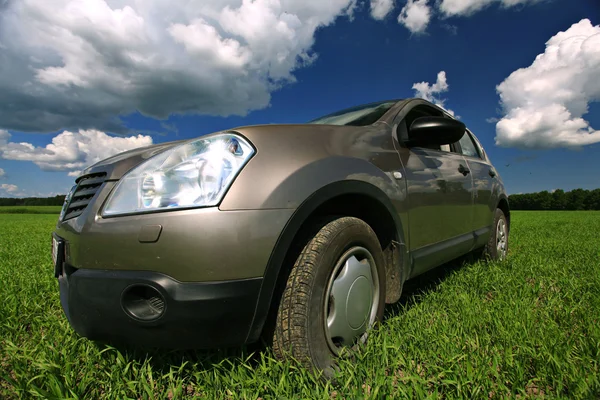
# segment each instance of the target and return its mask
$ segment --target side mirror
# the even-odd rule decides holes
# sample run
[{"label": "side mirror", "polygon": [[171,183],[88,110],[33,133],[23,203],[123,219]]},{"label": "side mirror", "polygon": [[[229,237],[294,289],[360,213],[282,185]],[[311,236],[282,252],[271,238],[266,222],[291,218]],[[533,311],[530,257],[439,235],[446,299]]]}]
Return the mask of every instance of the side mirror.
[{"label": "side mirror", "polygon": [[408,129],[408,137],[407,146],[411,147],[444,145],[454,143],[461,139],[466,130],[465,124],[459,121],[445,117],[431,116],[416,118]]}]

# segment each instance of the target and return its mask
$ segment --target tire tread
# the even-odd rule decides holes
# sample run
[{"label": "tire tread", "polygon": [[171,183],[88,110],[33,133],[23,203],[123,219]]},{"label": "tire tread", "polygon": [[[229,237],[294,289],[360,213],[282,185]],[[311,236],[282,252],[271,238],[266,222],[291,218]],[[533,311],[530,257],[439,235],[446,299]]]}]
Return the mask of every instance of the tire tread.
[{"label": "tire tread", "polygon": [[316,368],[312,361],[311,350],[309,344],[308,330],[309,314],[309,302],[314,284],[316,270],[320,257],[326,252],[331,241],[344,229],[357,224],[371,231],[371,227],[363,221],[353,217],[341,217],[326,223],[304,247],[295,262],[289,275],[276,316],[277,321],[274,329],[272,349],[276,358],[281,359],[291,356],[306,367]]}]

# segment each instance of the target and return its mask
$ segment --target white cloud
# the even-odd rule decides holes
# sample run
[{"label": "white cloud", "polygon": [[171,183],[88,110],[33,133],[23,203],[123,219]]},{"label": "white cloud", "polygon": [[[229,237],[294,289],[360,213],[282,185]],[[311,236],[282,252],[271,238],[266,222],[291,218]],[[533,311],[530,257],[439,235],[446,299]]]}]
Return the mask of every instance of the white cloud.
[{"label": "white cloud", "polygon": [[393,10],[394,6],[394,0],[371,0],[370,4],[371,14],[372,17],[377,20],[382,20]]},{"label": "white cloud", "polygon": [[51,143],[44,147],[38,147],[26,142],[18,143],[10,141],[10,133],[0,130],[0,157],[8,160],[31,161],[46,171],[65,171],[76,172],[103,159],[124,151],[152,144],[152,137],[142,135],[127,137],[115,137],[96,130],[80,130],[76,132],[64,131],[53,138]]},{"label": "white cloud", "polygon": [[19,188],[17,185],[11,184],[1,184],[0,187],[0,194],[1,196],[16,197],[26,197],[27,193]]},{"label": "white cloud", "polygon": [[444,92],[448,91],[449,85],[448,87],[445,71],[440,71],[437,75],[437,81],[432,85],[427,82],[423,81],[423,82],[414,83],[412,87],[415,91],[415,96],[419,97],[432,102],[436,102],[443,103],[443,102],[435,97],[437,95]]},{"label": "white cloud", "polygon": [[412,87],[415,91],[415,97],[422,98],[435,104],[443,109],[449,113],[449,114],[454,115],[454,112],[452,110],[445,108],[445,99],[443,99],[438,96],[439,94],[447,92],[449,88],[446,77],[445,71],[440,71],[437,75],[437,79],[434,84],[430,84],[424,81],[422,82],[414,83]]},{"label": "white cloud", "polygon": [[455,35],[459,34],[458,33],[458,27],[455,25],[445,23],[441,25],[443,29],[447,30],[450,34]]},{"label": "white cloud", "polygon": [[600,142],[600,131],[593,129],[583,117],[588,111],[589,103],[600,100],[600,26],[593,26],[588,19],[583,19],[563,32],[559,32],[547,41],[545,52],[537,56],[531,66],[516,70],[497,87],[503,109],[504,115],[496,125],[496,145],[508,147],[533,148],[552,148],[561,147],[574,148]]},{"label": "white cloud", "polygon": [[398,17],[398,21],[413,33],[419,34],[425,31],[431,19],[431,10],[428,4],[427,5],[428,0],[408,0],[406,5],[402,9]]},{"label": "white cloud", "polygon": [[4,191],[9,193],[12,194],[18,191],[19,189],[16,185],[12,184],[1,184],[0,187],[0,189],[4,190]]},{"label": "white cloud", "polygon": [[[352,16],[357,0],[194,0],[175,2],[168,0],[20,0],[0,2],[0,66],[0,128],[18,131],[49,132],[65,129],[93,128],[109,132],[126,133],[127,129],[117,117],[138,111],[147,116],[163,118],[174,113],[195,113],[215,115],[244,115],[249,111],[269,106],[271,92],[294,80],[294,71],[311,63],[317,57],[311,52],[317,28],[332,24],[338,16]],[[380,0],[379,15],[388,3]]]},{"label": "white cloud", "polygon": [[0,169],[0,179],[3,179],[6,175],[5,170],[1,168]]},{"label": "white cloud", "polygon": [[[429,5],[427,0],[407,0],[406,4],[402,9],[397,21],[406,27],[413,33],[424,33],[428,26],[435,11],[442,19],[455,16],[469,16],[477,12],[494,3],[498,4],[503,8],[508,8],[516,6],[536,3],[543,0],[436,0],[433,5]],[[455,36],[458,30],[457,26],[445,23],[441,26]],[[383,0],[371,0],[372,14],[375,19],[373,4]]]},{"label": "white cloud", "polygon": [[438,5],[440,12],[445,16],[469,16],[477,12],[494,3],[497,3],[506,8],[529,3],[535,3],[542,0],[441,0]]}]

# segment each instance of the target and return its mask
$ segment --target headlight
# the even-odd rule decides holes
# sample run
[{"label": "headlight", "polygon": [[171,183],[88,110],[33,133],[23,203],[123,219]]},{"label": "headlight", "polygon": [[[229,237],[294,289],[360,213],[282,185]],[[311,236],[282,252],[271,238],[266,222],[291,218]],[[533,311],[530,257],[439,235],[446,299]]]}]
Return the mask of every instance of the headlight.
[{"label": "headlight", "polygon": [[203,138],[177,146],[153,157],[128,172],[119,182],[109,198],[103,212],[104,216],[145,212],[157,210],[209,206],[218,204],[235,177],[255,152],[253,148],[244,138],[234,134],[220,134],[206,138]]}]

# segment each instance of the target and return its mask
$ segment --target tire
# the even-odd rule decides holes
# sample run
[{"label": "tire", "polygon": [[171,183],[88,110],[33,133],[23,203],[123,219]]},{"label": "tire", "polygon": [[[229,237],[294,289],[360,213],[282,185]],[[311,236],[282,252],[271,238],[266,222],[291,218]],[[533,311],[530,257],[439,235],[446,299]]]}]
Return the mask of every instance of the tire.
[{"label": "tire", "polygon": [[508,240],[509,236],[508,225],[505,215],[501,209],[496,209],[495,214],[494,222],[491,235],[488,242],[484,248],[482,254],[484,258],[492,260],[498,260],[500,261],[505,259],[508,253]]},{"label": "tire", "polygon": [[[304,247],[291,270],[277,312],[273,336],[273,351],[277,359],[284,360],[290,356],[310,370],[323,373],[323,378],[332,378],[342,348],[354,348],[365,340],[369,329],[382,320],[385,303],[385,275],[383,254],[377,236],[368,224],[354,217],[340,217],[323,225]],[[338,337],[331,337],[342,331],[347,346],[336,347]],[[346,313],[347,307],[352,307],[354,312]],[[336,297],[343,298],[350,301],[336,301]],[[367,285],[371,285],[371,291],[366,290]]]}]

